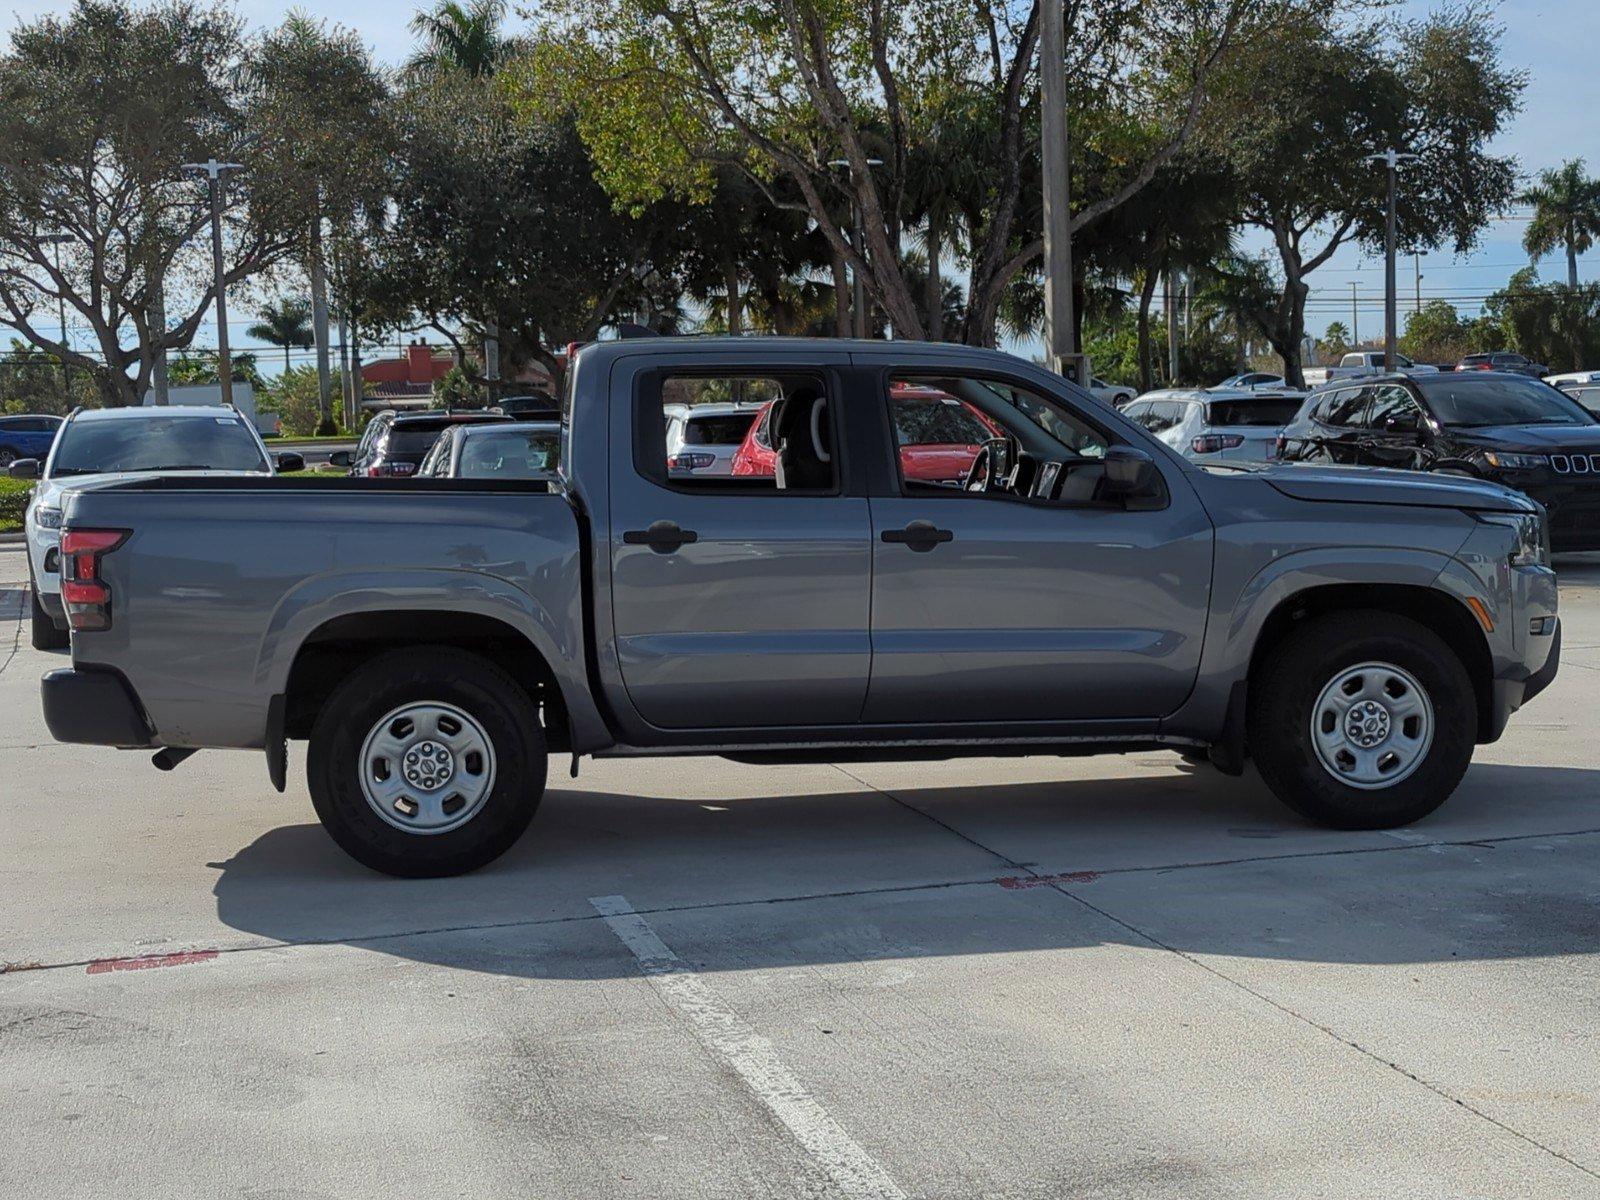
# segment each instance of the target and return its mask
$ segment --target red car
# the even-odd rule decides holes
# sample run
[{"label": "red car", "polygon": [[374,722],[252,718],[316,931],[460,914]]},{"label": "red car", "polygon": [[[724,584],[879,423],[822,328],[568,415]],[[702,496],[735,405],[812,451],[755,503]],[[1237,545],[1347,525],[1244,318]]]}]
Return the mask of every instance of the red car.
[{"label": "red car", "polygon": [[[984,441],[1004,436],[1002,429],[975,407],[936,388],[896,383],[891,387],[891,402],[904,479],[927,483],[962,483]],[[774,477],[776,473],[776,451],[770,440],[770,424],[773,401],[762,408],[735,455],[732,468],[733,476]]]}]

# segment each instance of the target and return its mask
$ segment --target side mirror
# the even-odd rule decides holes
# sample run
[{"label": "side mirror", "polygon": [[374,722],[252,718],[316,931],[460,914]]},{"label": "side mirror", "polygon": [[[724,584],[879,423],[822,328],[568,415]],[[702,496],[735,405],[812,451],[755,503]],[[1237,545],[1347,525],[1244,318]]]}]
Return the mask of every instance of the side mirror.
[{"label": "side mirror", "polygon": [[9,477],[22,480],[35,480],[41,477],[41,464],[38,458],[24,458],[13,461],[9,466],[8,471]]},{"label": "side mirror", "polygon": [[1159,509],[1166,505],[1166,491],[1164,481],[1154,459],[1148,452],[1133,446],[1112,446],[1107,449],[1104,459],[1105,473],[1105,494],[1108,498],[1122,501],[1131,510]]},{"label": "side mirror", "polygon": [[329,454],[328,463],[333,466],[347,469],[351,467],[354,461],[352,452],[347,450],[339,450]]},{"label": "side mirror", "polygon": [[279,473],[299,472],[306,469],[306,463],[303,455],[295,452],[281,452],[276,455],[276,468]]}]

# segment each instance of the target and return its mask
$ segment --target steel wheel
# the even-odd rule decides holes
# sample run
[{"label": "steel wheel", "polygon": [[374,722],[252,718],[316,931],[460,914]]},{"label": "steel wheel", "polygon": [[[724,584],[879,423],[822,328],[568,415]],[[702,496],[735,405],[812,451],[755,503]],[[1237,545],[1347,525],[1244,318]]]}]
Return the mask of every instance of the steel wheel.
[{"label": "steel wheel", "polygon": [[1434,708],[1426,691],[1408,671],[1389,663],[1367,662],[1342,670],[1324,686],[1311,712],[1311,736],[1320,764],[1334,778],[1347,786],[1368,790],[1387,788],[1407,778],[1423,763],[1433,742],[1435,727]]},{"label": "steel wheel", "polygon": [[373,725],[363,742],[359,763],[361,789],[369,806],[387,824],[410,834],[437,835],[459,828],[476,816],[492,792],[495,775],[495,758],[492,744],[480,723],[464,710],[443,702],[412,703],[392,710]]}]

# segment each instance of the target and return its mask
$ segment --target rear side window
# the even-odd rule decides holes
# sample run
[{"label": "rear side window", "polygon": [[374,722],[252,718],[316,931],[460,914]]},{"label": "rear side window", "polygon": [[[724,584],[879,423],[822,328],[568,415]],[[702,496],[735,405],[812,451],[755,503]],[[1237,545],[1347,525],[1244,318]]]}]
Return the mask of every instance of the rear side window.
[{"label": "rear side window", "polygon": [[635,463],[641,474],[673,489],[692,491],[770,491],[827,494],[839,491],[840,472],[835,431],[837,420],[825,381],[816,375],[778,373],[681,374],[665,372],[643,376],[637,397]]}]

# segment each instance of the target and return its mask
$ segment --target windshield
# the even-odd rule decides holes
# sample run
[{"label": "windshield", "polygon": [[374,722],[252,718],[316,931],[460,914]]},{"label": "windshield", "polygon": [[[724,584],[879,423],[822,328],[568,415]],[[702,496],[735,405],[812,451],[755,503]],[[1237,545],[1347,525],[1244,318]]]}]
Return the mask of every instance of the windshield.
[{"label": "windshield", "polygon": [[1435,417],[1445,426],[1458,427],[1545,424],[1596,424],[1593,417],[1559,390],[1538,380],[1487,375],[1458,376],[1451,374],[1418,381],[1424,396]]},{"label": "windshield", "polygon": [[77,420],[69,422],[60,436],[50,470],[51,477],[101,473],[176,470],[271,471],[271,467],[247,423],[235,415],[160,416]]},{"label": "windshield", "polygon": [[556,430],[544,431],[514,431],[474,434],[464,440],[460,451],[457,472],[458,476],[466,478],[492,478],[533,479],[549,477],[557,465],[560,435]]},{"label": "windshield", "polygon": [[1281,426],[1287,424],[1295,418],[1302,404],[1301,399],[1242,400],[1212,403],[1208,408],[1208,423],[1212,426]]}]

